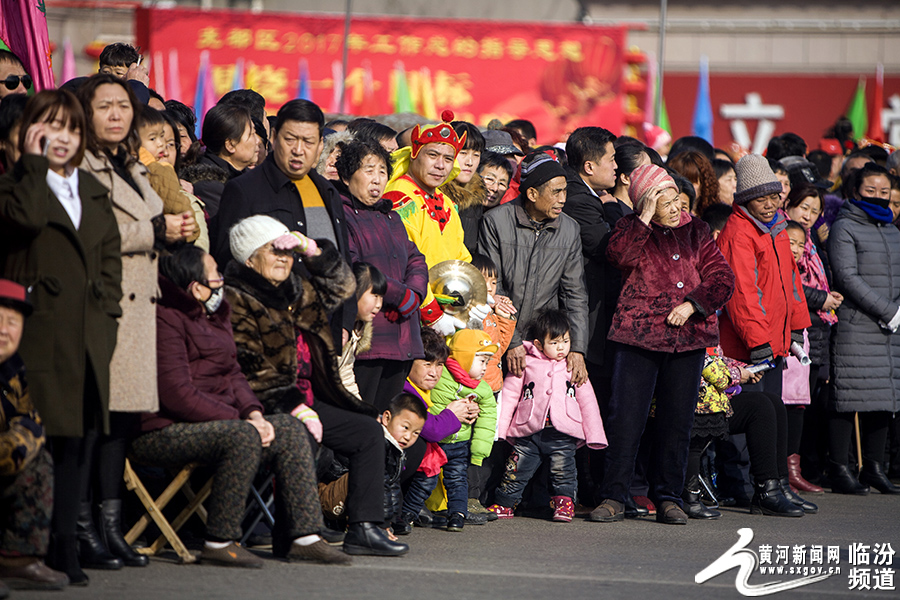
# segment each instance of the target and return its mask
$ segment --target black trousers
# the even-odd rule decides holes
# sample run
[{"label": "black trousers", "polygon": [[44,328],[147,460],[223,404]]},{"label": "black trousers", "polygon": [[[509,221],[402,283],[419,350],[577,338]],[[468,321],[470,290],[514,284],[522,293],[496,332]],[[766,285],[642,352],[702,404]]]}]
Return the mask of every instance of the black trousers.
[{"label": "black trousers", "polygon": [[101,430],[101,400],[93,369],[88,359],[83,394],[83,437],[48,436],[48,446],[52,456],[54,468],[53,499],[53,515],[51,525],[51,533],[55,536],[75,536],[77,519],[81,500],[86,497],[93,465],[95,450]]},{"label": "black trousers", "polygon": [[[889,429],[893,419],[892,413],[886,411],[858,412],[859,417],[862,457],[864,461],[872,461],[884,463],[886,452],[886,446]],[[829,445],[831,460],[838,464],[848,465],[849,459],[849,451],[853,439],[854,423],[854,413],[830,411],[828,425],[829,439]]]},{"label": "black trousers", "polygon": [[354,372],[361,397],[365,402],[374,405],[380,413],[388,409],[391,400],[403,390],[404,384],[412,365],[412,361],[405,361],[381,359],[374,359],[370,360],[356,360],[354,366]]},{"label": "black trousers", "polygon": [[619,343],[616,350],[612,395],[609,408],[609,418],[605,423],[609,444],[606,453],[604,477],[600,489],[601,496],[624,504],[630,492],[636,459],[649,412],[651,401],[656,393],[656,424],[648,476],[651,497],[655,502],[672,501],[680,505],[695,409],[698,397],[700,376],[704,358],[704,349],[673,353],[657,352]]},{"label": "black trousers", "polygon": [[368,416],[337,408],[317,400],[312,407],[318,414],[323,426],[323,445],[349,459],[349,472],[347,514],[349,523],[362,522],[381,523],[384,517],[383,500],[385,465],[384,443],[382,426],[374,419]]}]

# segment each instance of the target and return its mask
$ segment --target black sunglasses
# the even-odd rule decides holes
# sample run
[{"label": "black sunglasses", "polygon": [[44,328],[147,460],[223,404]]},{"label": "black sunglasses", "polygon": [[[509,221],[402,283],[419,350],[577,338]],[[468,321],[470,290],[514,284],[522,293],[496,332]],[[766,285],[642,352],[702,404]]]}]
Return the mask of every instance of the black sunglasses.
[{"label": "black sunglasses", "polygon": [[27,75],[21,76],[13,75],[9,75],[3,82],[5,86],[8,90],[12,90],[17,89],[21,80],[22,85],[27,89],[31,88],[33,82],[31,76]]}]

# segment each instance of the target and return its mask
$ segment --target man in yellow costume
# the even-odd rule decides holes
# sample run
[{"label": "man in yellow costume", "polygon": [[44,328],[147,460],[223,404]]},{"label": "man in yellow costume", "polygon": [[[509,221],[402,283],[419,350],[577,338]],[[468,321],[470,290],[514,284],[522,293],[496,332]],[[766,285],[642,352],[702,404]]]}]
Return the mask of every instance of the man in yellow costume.
[{"label": "man in yellow costume", "polygon": [[[441,116],[443,122],[424,129],[417,125],[412,129],[410,146],[399,149],[392,154],[393,173],[383,196],[391,201],[395,212],[401,217],[409,237],[423,254],[429,269],[437,264],[447,260],[471,261],[471,256],[464,244],[464,234],[456,205],[439,190],[440,186],[456,177],[460,169],[455,161],[457,154],[465,146],[466,135],[458,136],[450,123],[453,119],[452,111],[444,111]],[[442,311],[430,288],[420,308],[422,322],[446,336],[464,327],[464,323]],[[477,306],[469,312],[471,317],[478,318],[482,308],[486,317],[488,306]]]}]

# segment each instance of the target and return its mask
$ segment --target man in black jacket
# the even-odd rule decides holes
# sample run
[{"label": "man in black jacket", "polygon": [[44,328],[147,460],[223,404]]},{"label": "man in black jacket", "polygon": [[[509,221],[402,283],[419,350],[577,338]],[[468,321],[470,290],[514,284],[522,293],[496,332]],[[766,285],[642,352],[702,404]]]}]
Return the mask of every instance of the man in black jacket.
[{"label": "man in black jacket", "polygon": [[[612,311],[607,309],[608,294],[607,285],[612,267],[607,262],[605,252],[610,232],[621,215],[621,211],[615,198],[605,191],[614,187],[616,182],[616,168],[614,143],[616,136],[601,127],[582,127],[575,130],[567,140],[566,149],[569,164],[566,170],[567,189],[568,198],[563,210],[580,225],[582,251],[585,263],[585,282],[588,294],[589,316],[589,338],[586,359],[592,382],[597,389],[600,380],[599,365],[603,365],[609,321]],[[602,396],[602,385],[596,392]]]},{"label": "man in black jacket", "polygon": [[[272,140],[273,151],[260,166],[228,182],[223,190],[219,211],[210,222],[210,235],[211,253],[222,270],[232,258],[229,242],[229,231],[234,224],[250,215],[265,214],[279,220],[291,231],[297,231],[315,239],[327,239],[333,242],[349,263],[347,232],[344,225],[342,202],[336,189],[314,170],[323,146],[324,115],[318,106],[306,100],[294,100],[287,103],[279,110]],[[332,316],[332,331],[335,341],[344,340],[353,326],[356,314],[356,303],[353,299]],[[306,278],[302,261],[295,261],[295,270]]]}]

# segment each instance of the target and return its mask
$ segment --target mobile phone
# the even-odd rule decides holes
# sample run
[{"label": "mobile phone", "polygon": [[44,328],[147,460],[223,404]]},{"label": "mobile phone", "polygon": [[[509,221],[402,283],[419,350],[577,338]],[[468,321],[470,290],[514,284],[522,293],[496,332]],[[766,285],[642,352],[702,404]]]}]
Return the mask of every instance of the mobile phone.
[{"label": "mobile phone", "polygon": [[42,149],[42,156],[46,157],[48,155],[50,140],[45,136],[43,136],[40,141]]},{"label": "mobile phone", "polygon": [[141,64],[143,59],[143,55],[139,55],[139,57],[136,64],[138,66],[142,65]]}]

